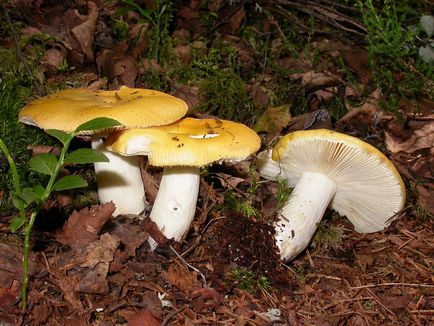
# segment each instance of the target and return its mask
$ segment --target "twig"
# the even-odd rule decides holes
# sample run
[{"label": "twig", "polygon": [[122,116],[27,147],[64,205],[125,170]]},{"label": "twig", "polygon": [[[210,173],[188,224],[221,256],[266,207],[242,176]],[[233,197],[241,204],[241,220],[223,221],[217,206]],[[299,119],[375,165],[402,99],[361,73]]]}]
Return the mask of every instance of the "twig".
[{"label": "twig", "polygon": [[434,309],[429,309],[431,310],[412,310],[409,312],[414,313],[429,314],[434,314]]},{"label": "twig", "polygon": [[399,286],[414,287],[433,288],[434,288],[434,285],[428,284],[407,283],[400,283],[402,282],[395,283],[391,282],[389,283],[369,284],[368,285],[356,286],[355,287],[349,286],[350,289],[357,289],[372,288],[386,286]]},{"label": "twig", "polygon": [[160,326],[164,326],[167,325],[170,320],[176,315],[182,311],[185,307],[186,306],[183,306],[179,308],[179,309],[171,311],[164,319],[161,324]]},{"label": "twig", "polygon": [[174,248],[170,245],[169,246],[171,249],[180,260],[187,266],[193,270],[200,274],[203,280],[205,285],[207,284],[206,278],[205,277],[203,273],[198,269],[187,262]]},{"label": "twig", "polygon": [[41,88],[29,66],[20,49],[19,41],[10,16],[8,10],[3,6],[3,11],[4,11],[7,22],[11,32],[15,47],[17,56],[19,58],[28,74],[30,76],[34,83],[37,93],[38,96],[42,96],[43,92]]}]

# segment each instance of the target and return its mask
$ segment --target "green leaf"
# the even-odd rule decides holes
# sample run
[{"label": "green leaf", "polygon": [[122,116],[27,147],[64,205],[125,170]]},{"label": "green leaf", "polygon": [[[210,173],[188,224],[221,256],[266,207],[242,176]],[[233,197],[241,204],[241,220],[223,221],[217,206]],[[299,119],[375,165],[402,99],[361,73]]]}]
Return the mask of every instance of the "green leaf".
[{"label": "green leaf", "polygon": [[113,127],[121,125],[122,124],[118,121],[110,118],[99,117],[101,118],[96,118],[86,122],[77,127],[74,132],[78,133],[82,131],[88,131],[99,130]]},{"label": "green leaf", "polygon": [[64,177],[60,179],[54,184],[52,189],[56,191],[60,191],[65,190],[76,188],[85,187],[88,185],[86,181],[81,177],[77,175],[70,175]]},{"label": "green leaf", "polygon": [[71,136],[71,135],[63,131],[55,129],[48,129],[44,131],[46,132],[46,133],[56,138],[60,141],[61,141],[64,146],[70,138]]},{"label": "green leaf", "polygon": [[45,188],[40,184],[36,184],[33,188],[33,189],[35,193],[39,199],[42,199],[43,195],[45,191]]},{"label": "green leaf", "polygon": [[88,148],[82,148],[72,152],[65,158],[65,162],[67,163],[84,164],[98,162],[109,162],[109,160],[106,155],[101,152],[101,151]]},{"label": "green leaf", "polygon": [[32,170],[45,174],[50,175],[50,176],[54,174],[56,166],[58,162],[56,157],[52,154],[48,153],[44,153],[33,157],[29,160],[29,165]]},{"label": "green leaf", "polygon": [[25,221],[25,216],[24,218],[22,217],[17,216],[13,218],[12,218],[10,222],[10,228],[12,233],[14,233],[24,225]]},{"label": "green leaf", "polygon": [[25,201],[21,198],[15,193],[13,193],[11,197],[11,200],[14,206],[15,207],[20,210],[26,207]]},{"label": "green leaf", "polygon": [[19,195],[20,198],[23,199],[27,206],[31,203],[38,200],[39,199],[33,188],[27,187],[22,190],[22,191]]}]

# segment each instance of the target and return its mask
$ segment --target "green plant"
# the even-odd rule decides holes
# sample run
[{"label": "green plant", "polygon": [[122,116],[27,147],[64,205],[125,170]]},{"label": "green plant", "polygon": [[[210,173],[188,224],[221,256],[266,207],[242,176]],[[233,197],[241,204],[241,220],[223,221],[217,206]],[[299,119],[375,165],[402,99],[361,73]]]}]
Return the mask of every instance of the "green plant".
[{"label": "green plant", "polygon": [[[22,304],[22,309],[25,310],[27,305],[27,290],[29,282],[29,268],[28,263],[30,247],[30,236],[36,217],[41,210],[45,202],[53,191],[60,191],[87,186],[87,182],[81,177],[77,175],[70,175],[64,176],[58,179],[58,175],[66,163],[71,164],[75,163],[82,164],[98,162],[108,162],[107,157],[102,153],[93,149],[85,148],[79,149],[67,154],[68,149],[73,138],[82,131],[95,130],[103,129],[119,125],[117,121],[105,118],[96,118],[81,125],[69,134],[59,130],[45,130],[48,134],[58,139],[63,145],[60,155],[58,159],[52,154],[46,153],[32,157],[29,162],[29,168],[39,173],[49,176],[49,180],[45,188],[41,184],[37,184],[32,187],[22,187],[17,167],[5,143],[0,138],[0,147],[7,159],[12,177],[14,188],[12,196],[12,202],[19,212],[19,216],[14,217],[11,221],[10,227],[13,233],[24,226],[23,265]],[[30,209],[30,217],[26,218],[26,209]]]},{"label": "green plant", "polygon": [[258,276],[255,272],[242,267],[237,267],[232,270],[230,274],[230,278],[236,282],[238,288],[249,292],[254,293],[260,290],[268,291],[271,287],[269,279],[265,276]]},{"label": "green plant", "polygon": [[145,20],[151,24],[151,27],[147,33],[149,40],[149,50],[153,58],[159,62],[167,60],[169,55],[171,57],[171,40],[169,36],[169,26],[172,19],[171,1],[159,0],[154,1],[155,8],[150,9],[142,8],[135,0],[123,0],[120,2],[126,6],[120,8],[117,12],[118,15],[122,15],[131,10],[133,10],[140,14]]},{"label": "green plant", "polygon": [[287,202],[291,193],[293,188],[290,188],[286,179],[283,179],[278,177],[276,180],[277,181],[278,191],[276,196],[277,202],[277,206],[276,212],[280,212],[283,207]]},{"label": "green plant", "polygon": [[224,200],[225,206],[226,206],[242,214],[247,217],[259,217],[260,215],[259,210],[252,206],[252,205],[249,201],[244,199],[244,200],[236,197],[233,191],[229,190],[227,190],[224,194]]},{"label": "green plant", "polygon": [[313,239],[313,242],[319,250],[327,251],[330,249],[335,249],[333,250],[339,249],[340,245],[341,245],[342,239],[344,233],[342,225],[331,225],[325,222],[319,223]]},{"label": "green plant", "polygon": [[[35,82],[29,75],[13,49],[0,49],[0,134],[4,142],[7,143],[17,166],[18,173],[22,176],[23,185],[34,183],[42,181],[40,176],[27,170],[26,163],[30,157],[30,151],[26,148],[29,144],[42,143],[49,145],[54,144],[50,137],[36,128],[31,128],[19,122],[17,118],[18,112],[24,105],[26,100],[32,95],[34,85],[41,81]],[[5,190],[5,196],[0,207],[0,213],[6,213],[11,211],[13,207],[9,194],[9,190],[13,188],[13,183],[9,174],[5,173],[0,173],[0,189]],[[28,65],[34,76],[40,76],[40,70],[33,61],[29,60]]]},{"label": "green plant", "polygon": [[397,94],[401,96],[415,98],[422,97],[426,92],[430,93],[433,84],[430,80],[430,75],[432,78],[432,65],[422,62],[417,55],[417,47],[415,42],[416,36],[416,32],[403,27],[405,16],[399,17],[393,0],[385,0],[382,8],[376,9],[372,0],[358,1],[358,6],[361,11],[363,21],[367,29],[366,40],[368,44],[368,50],[370,63],[373,73],[373,78],[374,84],[382,89],[383,93],[387,99],[393,94]]}]

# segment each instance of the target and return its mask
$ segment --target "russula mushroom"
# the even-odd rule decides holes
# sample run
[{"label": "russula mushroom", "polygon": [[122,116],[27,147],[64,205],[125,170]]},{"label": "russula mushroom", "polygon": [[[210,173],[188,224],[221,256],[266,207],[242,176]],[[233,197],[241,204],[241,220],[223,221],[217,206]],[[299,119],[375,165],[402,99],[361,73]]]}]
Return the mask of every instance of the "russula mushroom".
[{"label": "russula mushroom", "polygon": [[112,134],[106,141],[105,145],[107,149],[122,155],[147,155],[151,166],[164,167],[159,190],[151,212],[150,217],[158,226],[165,236],[178,241],[188,229],[194,216],[198,196],[200,176],[200,168],[215,162],[230,161],[235,162],[243,160],[258,150],[260,146],[260,138],[253,130],[242,124],[226,120],[185,118],[172,124],[158,127],[125,130]]},{"label": "russula mushroom", "polygon": [[[97,91],[85,89],[68,89],[41,98],[29,103],[19,112],[19,120],[24,123],[44,129],[57,129],[67,132],[71,132],[82,123],[98,117],[105,117],[115,119],[123,125],[116,129],[133,128],[138,128],[168,124],[177,120],[186,114],[188,107],[186,103],[180,99],[161,92],[145,89],[122,87],[116,91]],[[124,157],[105,150],[100,139],[114,130],[106,130],[104,134],[93,135],[92,147],[102,150],[111,161],[107,163],[94,163],[98,187],[98,192],[101,203],[112,201],[116,204],[115,214],[138,214],[145,209],[144,191],[139,164],[139,157]]]},{"label": "russula mushroom", "polygon": [[294,188],[288,201],[283,208],[275,225],[275,238],[283,260],[291,260],[307,247],[327,207],[330,207],[351,221],[357,232],[366,233],[381,231],[390,224],[395,214],[403,208],[405,200],[405,186],[397,170],[385,155],[369,144],[357,138],[325,129],[297,131],[283,136],[275,145],[272,152],[272,160],[279,165],[279,170],[274,163],[267,162],[266,152],[256,163],[259,172],[266,177],[273,178],[278,175]]}]

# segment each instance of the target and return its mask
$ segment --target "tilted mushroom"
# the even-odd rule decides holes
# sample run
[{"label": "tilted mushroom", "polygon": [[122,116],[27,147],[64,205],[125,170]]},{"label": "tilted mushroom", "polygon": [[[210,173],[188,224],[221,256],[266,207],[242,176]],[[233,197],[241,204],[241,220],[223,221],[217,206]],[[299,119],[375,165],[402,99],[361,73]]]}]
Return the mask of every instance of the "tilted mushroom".
[{"label": "tilted mushroom", "polygon": [[170,125],[140,129],[132,129],[114,133],[105,141],[106,148],[122,155],[148,155],[150,165],[164,167],[159,190],[151,212],[150,217],[158,226],[166,237],[179,240],[188,229],[194,216],[198,196],[200,176],[200,168],[215,162],[230,161],[235,162],[243,160],[258,150],[260,146],[260,138],[254,131],[242,124],[226,120],[185,118]]},{"label": "tilted mushroom", "polygon": [[275,225],[275,238],[283,260],[291,260],[307,247],[325,211],[329,206],[350,220],[358,232],[367,233],[379,231],[390,225],[395,215],[403,208],[405,200],[405,186],[397,170],[385,155],[369,144],[357,138],[325,129],[295,131],[282,137],[274,147],[272,153],[274,163],[267,160],[267,153],[261,153],[260,158],[256,163],[259,172],[268,178],[280,177],[287,180],[289,186],[295,187],[292,192],[288,201],[283,208]]},{"label": "tilted mushroom", "polygon": [[[19,120],[24,123],[44,129],[57,129],[67,132],[71,132],[82,123],[98,117],[105,117],[115,119],[123,125],[117,129],[132,128],[138,128],[168,124],[177,120],[186,114],[188,107],[184,101],[164,93],[152,90],[123,87],[116,91],[97,91],[85,89],[68,89],[38,99],[25,106],[19,113]],[[111,161],[107,163],[94,163],[95,167],[99,198],[102,203],[113,201],[116,206],[115,214],[138,214],[145,209],[144,194],[144,189],[141,177],[138,157],[125,157],[106,151],[102,145],[101,137],[105,136],[104,134],[93,135],[92,147],[102,150]],[[105,130],[106,135],[114,130]]]}]

